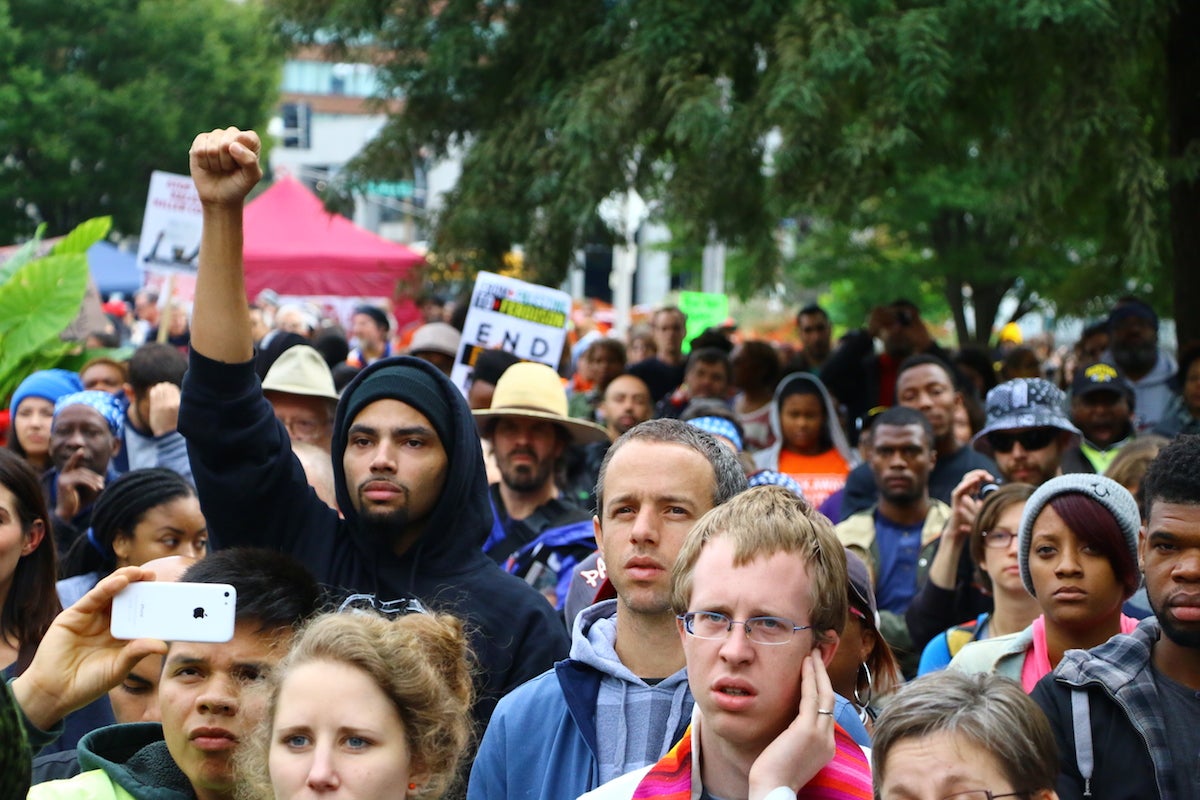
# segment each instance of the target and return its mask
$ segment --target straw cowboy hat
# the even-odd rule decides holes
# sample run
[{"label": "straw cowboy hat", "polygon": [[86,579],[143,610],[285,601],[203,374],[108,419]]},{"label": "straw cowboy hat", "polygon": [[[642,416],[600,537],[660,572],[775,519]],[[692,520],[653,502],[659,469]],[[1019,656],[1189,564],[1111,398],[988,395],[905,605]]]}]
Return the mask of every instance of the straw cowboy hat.
[{"label": "straw cowboy hat", "polygon": [[473,410],[480,435],[486,438],[495,420],[504,417],[511,417],[550,421],[566,430],[574,444],[583,444],[609,440],[607,429],[595,424],[567,416],[568,404],[566,394],[558,375],[550,366],[533,362],[520,362],[506,369],[496,384],[491,408]]}]

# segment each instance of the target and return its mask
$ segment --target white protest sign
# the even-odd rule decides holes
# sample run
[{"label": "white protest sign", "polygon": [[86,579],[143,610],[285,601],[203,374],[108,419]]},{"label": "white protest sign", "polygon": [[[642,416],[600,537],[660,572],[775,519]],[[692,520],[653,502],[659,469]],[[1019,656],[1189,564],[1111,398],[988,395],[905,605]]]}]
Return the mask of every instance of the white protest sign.
[{"label": "white protest sign", "polygon": [[451,381],[466,395],[476,358],[484,349],[503,349],[525,360],[540,362],[557,369],[562,353],[571,306],[570,296],[565,292],[482,271],[477,276],[464,326],[460,347],[451,375]]},{"label": "white protest sign", "polygon": [[139,245],[137,264],[142,269],[160,274],[173,273],[196,274],[202,222],[202,209],[191,177],[162,171],[153,171],[151,178]]}]

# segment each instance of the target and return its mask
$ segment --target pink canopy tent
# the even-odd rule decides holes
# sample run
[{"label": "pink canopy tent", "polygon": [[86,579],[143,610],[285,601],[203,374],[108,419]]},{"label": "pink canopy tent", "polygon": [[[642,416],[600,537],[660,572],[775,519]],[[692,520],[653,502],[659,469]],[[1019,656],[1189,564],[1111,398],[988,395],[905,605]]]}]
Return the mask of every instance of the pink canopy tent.
[{"label": "pink canopy tent", "polygon": [[251,299],[267,287],[282,295],[299,296],[394,297],[396,284],[425,259],[418,253],[403,245],[389,241],[359,227],[345,217],[326,212],[320,199],[293,177],[283,176],[245,207],[244,262],[246,289]]}]

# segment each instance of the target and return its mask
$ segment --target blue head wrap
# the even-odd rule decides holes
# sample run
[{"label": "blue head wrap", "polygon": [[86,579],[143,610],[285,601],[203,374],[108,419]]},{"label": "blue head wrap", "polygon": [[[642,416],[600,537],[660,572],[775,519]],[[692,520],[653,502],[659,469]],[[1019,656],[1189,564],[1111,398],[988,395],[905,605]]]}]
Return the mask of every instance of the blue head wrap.
[{"label": "blue head wrap", "polygon": [[98,412],[106,421],[113,436],[119,439],[121,435],[124,413],[123,407],[116,396],[102,391],[93,390],[77,392],[60,397],[56,403],[54,413],[56,422],[61,410],[73,405],[85,405]]},{"label": "blue head wrap", "polygon": [[783,487],[791,491],[802,499],[806,499],[799,483],[789,475],[774,470],[764,469],[749,477],[747,482],[749,487],[763,486],[770,485]]},{"label": "blue head wrap", "polygon": [[739,453],[744,449],[743,441],[737,430],[736,426],[730,420],[715,416],[709,416],[688,420],[687,424],[711,434],[722,436],[732,441]]}]

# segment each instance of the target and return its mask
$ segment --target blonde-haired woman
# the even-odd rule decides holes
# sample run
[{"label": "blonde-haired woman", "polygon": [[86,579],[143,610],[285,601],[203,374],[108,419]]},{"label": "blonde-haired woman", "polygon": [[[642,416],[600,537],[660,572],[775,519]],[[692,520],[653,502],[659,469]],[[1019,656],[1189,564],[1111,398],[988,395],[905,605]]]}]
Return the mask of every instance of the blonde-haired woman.
[{"label": "blonde-haired woman", "polygon": [[460,762],[472,738],[470,710],[472,695],[470,659],[462,622],[452,616],[416,613],[394,619],[363,613],[337,613],[317,618],[300,633],[290,651],[273,674],[267,713],[253,742],[241,752],[242,798],[285,800],[335,791],[338,797],[361,800],[384,797],[435,798],[442,796],[457,777]]}]

